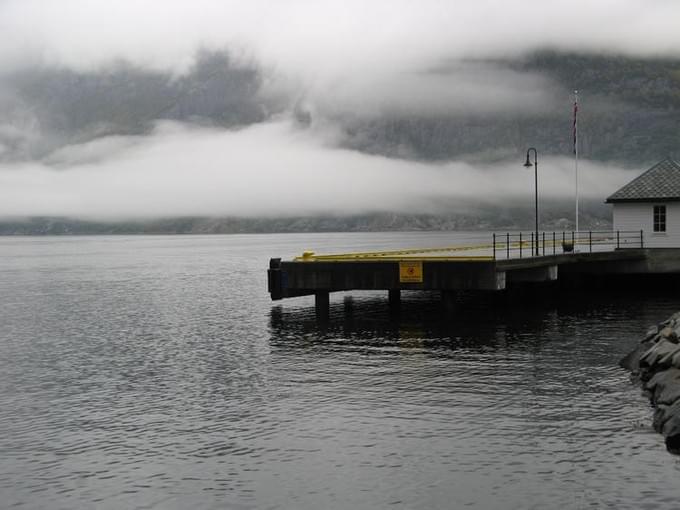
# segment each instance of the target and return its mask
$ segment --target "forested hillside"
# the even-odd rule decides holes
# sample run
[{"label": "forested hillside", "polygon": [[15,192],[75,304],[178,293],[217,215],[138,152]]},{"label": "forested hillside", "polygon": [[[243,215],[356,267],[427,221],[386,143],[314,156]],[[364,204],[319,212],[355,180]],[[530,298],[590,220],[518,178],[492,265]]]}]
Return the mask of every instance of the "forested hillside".
[{"label": "forested hillside", "polygon": [[437,116],[426,118],[388,117],[369,121],[342,119],[348,136],[348,144],[358,149],[388,155],[396,153],[409,155],[414,158],[441,160],[460,157],[476,160],[501,160],[508,157],[514,157],[529,145],[540,147],[544,153],[568,155],[572,150],[572,90],[580,90],[579,134],[581,157],[600,161],[614,161],[632,166],[656,161],[667,155],[680,157],[680,60],[641,60],[615,56],[566,54],[542,52],[518,61],[509,61],[501,63],[515,70],[537,72],[554,80],[561,86],[564,94],[562,103],[538,115]]},{"label": "forested hillside", "polygon": [[251,64],[237,63],[226,53],[202,52],[189,72],[179,76],[166,72],[138,69],[124,62],[96,71],[82,72],[51,68],[32,69],[3,76],[0,80],[0,156],[5,161],[41,158],[63,145],[78,143],[113,134],[145,134],[155,120],[169,119],[232,128],[260,122],[287,111],[296,113],[301,128],[313,125],[319,115],[340,128],[343,146],[366,152],[408,159],[493,161],[515,156],[529,144],[540,147],[545,154],[569,154],[571,150],[571,92],[577,87],[581,94],[580,128],[582,157],[602,161],[615,161],[633,165],[653,162],[666,155],[680,156],[680,60],[642,59],[604,55],[586,55],[542,52],[519,59],[493,63],[520,72],[538,73],[557,83],[559,100],[550,108],[538,113],[409,115],[390,113],[380,116],[354,115],[350,112],[333,113],[304,110],[300,94],[267,86],[274,73]]}]

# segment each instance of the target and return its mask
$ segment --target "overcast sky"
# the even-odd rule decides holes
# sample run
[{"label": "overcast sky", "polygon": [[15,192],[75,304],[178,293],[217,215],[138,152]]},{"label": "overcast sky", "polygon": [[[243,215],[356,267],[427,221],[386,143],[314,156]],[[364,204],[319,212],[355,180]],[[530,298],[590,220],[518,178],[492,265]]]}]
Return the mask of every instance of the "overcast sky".
[{"label": "overcast sky", "polygon": [[[568,93],[542,76],[520,74],[489,62],[543,48],[618,53],[645,57],[680,56],[680,2],[673,0],[550,0],[536,1],[368,0],[190,1],[0,0],[0,74],[44,65],[94,71],[122,58],[145,68],[186,72],[199,48],[227,49],[240,60],[262,67],[287,86],[302,91],[312,107],[377,115],[386,110],[409,114],[473,111],[491,115],[512,110],[541,109],[560,100],[568,102]],[[0,215],[167,216],[190,214],[305,214],[367,210],[429,211],[434,204],[464,199],[472,201],[527,193],[526,175],[509,163],[483,169],[460,162],[438,165],[383,158],[339,149],[329,131],[299,132],[286,117],[231,133],[174,124],[159,124],[150,136],[109,138],[61,149],[44,160],[0,165]],[[584,194],[603,197],[631,176],[630,172],[584,162]],[[568,158],[543,166],[546,195],[573,194]]]},{"label": "overcast sky", "polygon": [[2,67],[30,65],[33,58],[79,68],[95,66],[120,57],[145,65],[185,69],[198,46],[240,49],[245,54],[289,72],[308,76],[367,72],[421,69],[438,63],[443,59],[517,55],[528,50],[547,47],[618,52],[636,55],[677,55],[680,51],[679,8],[677,0],[471,0],[336,0],[165,0],[161,2],[146,0],[99,1],[95,0],[3,0],[0,4],[0,29],[4,35],[0,51]]}]

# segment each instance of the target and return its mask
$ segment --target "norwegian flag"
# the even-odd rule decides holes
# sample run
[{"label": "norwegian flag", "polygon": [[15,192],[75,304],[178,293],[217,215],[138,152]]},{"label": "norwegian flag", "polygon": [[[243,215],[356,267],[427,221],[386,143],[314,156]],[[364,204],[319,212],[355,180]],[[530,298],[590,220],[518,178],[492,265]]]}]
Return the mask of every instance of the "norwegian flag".
[{"label": "norwegian flag", "polygon": [[576,99],[574,103],[573,118],[573,150],[574,154],[577,154],[577,125],[578,103],[578,99]]}]

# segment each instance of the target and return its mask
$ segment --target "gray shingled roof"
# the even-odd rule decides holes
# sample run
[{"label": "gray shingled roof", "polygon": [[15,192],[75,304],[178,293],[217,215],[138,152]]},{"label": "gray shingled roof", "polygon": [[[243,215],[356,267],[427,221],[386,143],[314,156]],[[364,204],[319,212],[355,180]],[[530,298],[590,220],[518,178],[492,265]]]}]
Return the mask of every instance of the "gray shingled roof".
[{"label": "gray shingled roof", "polygon": [[680,201],[680,164],[669,158],[668,158],[655,165],[632,181],[621,188],[606,199],[606,203],[619,202],[648,201],[664,200],[669,201]]}]

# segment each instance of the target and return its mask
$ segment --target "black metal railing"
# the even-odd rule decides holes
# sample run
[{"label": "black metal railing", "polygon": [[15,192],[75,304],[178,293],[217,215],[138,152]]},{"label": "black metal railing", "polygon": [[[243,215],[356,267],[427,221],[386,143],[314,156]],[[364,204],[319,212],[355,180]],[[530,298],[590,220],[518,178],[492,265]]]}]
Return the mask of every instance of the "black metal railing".
[{"label": "black metal railing", "polygon": [[618,250],[619,249],[644,248],[644,234],[643,230],[635,231],[568,231],[538,232],[538,238],[534,232],[519,232],[493,233],[493,259],[502,258],[507,259],[537,256]]}]

